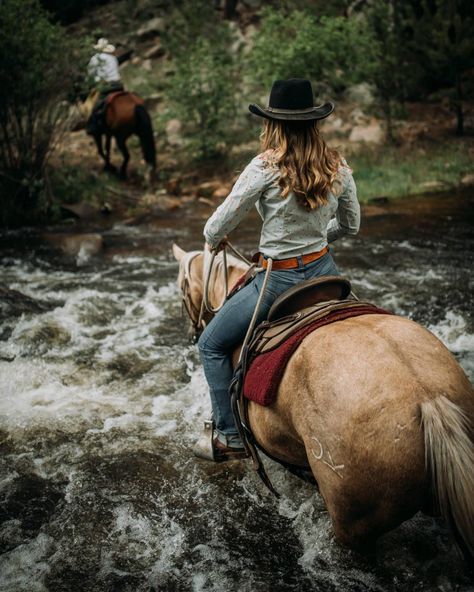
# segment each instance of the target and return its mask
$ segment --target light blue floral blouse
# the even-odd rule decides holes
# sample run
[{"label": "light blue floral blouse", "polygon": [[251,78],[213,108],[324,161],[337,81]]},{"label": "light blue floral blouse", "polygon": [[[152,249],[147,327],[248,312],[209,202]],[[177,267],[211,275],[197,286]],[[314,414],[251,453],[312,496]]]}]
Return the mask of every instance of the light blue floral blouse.
[{"label": "light blue floral blouse", "polygon": [[297,202],[295,194],[291,192],[286,198],[281,198],[281,190],[278,184],[279,171],[259,155],[250,162],[239,177],[229,195],[208,220],[204,229],[204,236],[207,243],[215,248],[227,234],[234,230],[255,204],[263,222],[259,247],[260,252],[275,259],[283,259],[319,251],[329,243],[346,234],[357,234],[360,224],[360,208],[357,198],[356,188],[351,170],[344,161],[339,170],[339,179],[343,188],[338,197],[329,192],[327,203],[311,210],[305,208]]}]

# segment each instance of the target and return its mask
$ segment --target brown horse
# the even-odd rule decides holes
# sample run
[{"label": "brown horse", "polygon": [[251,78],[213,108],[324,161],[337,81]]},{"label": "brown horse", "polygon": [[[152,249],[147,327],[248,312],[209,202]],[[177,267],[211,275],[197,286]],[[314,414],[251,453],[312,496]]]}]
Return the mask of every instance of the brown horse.
[{"label": "brown horse", "polygon": [[[347,319],[323,327],[305,337],[287,365],[279,388],[277,402],[265,408],[250,401],[249,416],[251,427],[260,445],[274,457],[295,465],[310,466],[330,515],[337,541],[356,549],[367,549],[381,535],[420,511],[442,514],[451,526],[457,541],[467,556],[474,556],[474,434],[472,424],[474,416],[474,391],[461,367],[443,344],[431,333],[414,322],[398,316],[374,314]],[[203,268],[208,265],[208,252],[186,252],[173,244],[173,252],[180,265],[178,283],[188,296],[188,312],[192,321],[196,322],[202,300]],[[222,257],[218,255],[210,284],[210,302],[214,306],[223,298]],[[229,285],[247,269],[242,263],[228,256]]]},{"label": "brown horse", "polygon": [[[111,138],[115,138],[116,144],[123,156],[123,161],[119,171],[120,178],[125,179],[127,175],[127,167],[130,155],[125,142],[132,134],[136,134],[139,138],[144,159],[150,168],[150,177],[154,173],[156,166],[156,151],[152,125],[150,117],[144,105],[143,99],[131,92],[117,93],[106,105],[105,112],[105,151],[104,153],[102,133],[93,136],[97,146],[98,152],[104,161],[104,170],[114,172],[115,168],[110,161]],[[88,119],[92,113],[98,97],[98,91],[94,90],[79,108],[82,116]]]}]

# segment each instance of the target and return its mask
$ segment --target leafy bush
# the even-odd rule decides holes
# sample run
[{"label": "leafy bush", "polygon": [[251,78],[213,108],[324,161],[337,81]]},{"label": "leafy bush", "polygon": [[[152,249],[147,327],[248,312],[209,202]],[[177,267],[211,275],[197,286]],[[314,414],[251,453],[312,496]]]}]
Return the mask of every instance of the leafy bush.
[{"label": "leafy bush", "polygon": [[370,36],[363,20],[346,18],[341,16],[324,16],[317,18],[309,12],[298,10],[287,13],[268,8],[263,11],[261,28],[249,57],[249,72],[255,83],[268,88],[274,79],[285,79],[295,77],[308,78],[315,82],[324,82],[336,90],[341,90],[350,83],[358,81],[361,69],[374,58]]},{"label": "leafy bush", "polygon": [[[235,115],[238,95],[236,59],[235,54],[232,50],[233,34],[227,23],[223,22],[212,13],[209,16],[209,2],[201,0],[197,2],[185,2],[181,9],[172,16],[169,32],[165,37],[165,43],[172,56],[174,71],[165,90],[169,106],[168,117],[182,120],[184,133],[188,140],[188,146],[197,157],[210,158],[225,152],[232,133],[232,120]],[[203,14],[210,17],[204,19]]]},{"label": "leafy bush", "polygon": [[61,101],[72,87],[75,75],[74,65],[81,61],[73,58],[73,48],[62,28],[51,23],[37,0],[2,0],[0,7],[0,182],[3,223],[7,223],[15,217],[26,219],[36,216],[41,197],[48,194],[44,191],[46,166],[60,122],[65,120],[65,105]]}]

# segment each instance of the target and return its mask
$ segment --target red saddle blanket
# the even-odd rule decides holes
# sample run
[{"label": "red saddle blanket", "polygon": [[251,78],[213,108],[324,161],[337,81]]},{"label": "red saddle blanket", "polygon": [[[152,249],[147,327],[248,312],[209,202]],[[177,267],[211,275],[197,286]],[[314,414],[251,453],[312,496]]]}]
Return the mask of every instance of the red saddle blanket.
[{"label": "red saddle blanket", "polygon": [[245,397],[263,406],[271,405],[276,399],[279,384],[284,372],[286,365],[294,352],[304,338],[310,333],[323,326],[349,318],[369,314],[393,314],[385,310],[370,305],[362,308],[336,310],[297,331],[279,346],[272,350],[259,355],[252,362],[245,376],[243,389]]}]

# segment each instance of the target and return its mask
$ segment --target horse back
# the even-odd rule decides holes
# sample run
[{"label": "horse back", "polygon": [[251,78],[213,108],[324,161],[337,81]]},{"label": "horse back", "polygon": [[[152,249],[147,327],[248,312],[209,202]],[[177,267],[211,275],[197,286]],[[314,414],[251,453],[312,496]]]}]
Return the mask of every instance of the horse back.
[{"label": "horse back", "polygon": [[144,105],[144,100],[134,93],[126,91],[120,91],[111,95],[106,105],[106,122],[108,127],[114,132],[129,135],[133,133],[135,126],[135,109],[137,105]]}]

